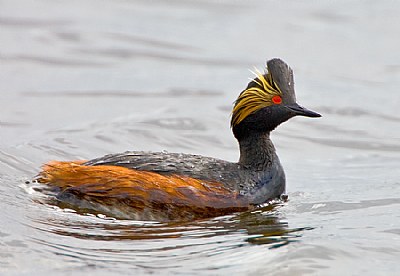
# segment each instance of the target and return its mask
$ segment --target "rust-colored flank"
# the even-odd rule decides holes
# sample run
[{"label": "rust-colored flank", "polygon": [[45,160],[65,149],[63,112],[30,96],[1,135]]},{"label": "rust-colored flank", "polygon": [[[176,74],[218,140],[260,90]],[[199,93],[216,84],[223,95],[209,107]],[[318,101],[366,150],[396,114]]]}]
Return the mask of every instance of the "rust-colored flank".
[{"label": "rust-colored flank", "polygon": [[51,161],[43,166],[37,178],[38,182],[60,188],[59,198],[73,198],[75,203],[80,202],[83,208],[91,207],[96,210],[98,206],[108,207],[109,210],[116,210],[125,217],[141,219],[174,220],[185,220],[222,215],[238,211],[248,210],[250,207],[247,201],[224,187],[222,183],[216,182],[209,182],[185,176],[175,175],[163,175],[153,172],[130,169],[118,166],[103,165],[93,166],[82,165],[86,161],[75,161],[69,162]]}]

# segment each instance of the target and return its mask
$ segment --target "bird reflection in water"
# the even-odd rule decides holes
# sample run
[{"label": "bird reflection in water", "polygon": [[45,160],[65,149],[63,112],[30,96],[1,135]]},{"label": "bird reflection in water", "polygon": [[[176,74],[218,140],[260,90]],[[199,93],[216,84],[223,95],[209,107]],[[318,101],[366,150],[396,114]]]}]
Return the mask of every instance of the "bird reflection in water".
[{"label": "bird reflection in water", "polygon": [[[69,218],[64,220],[58,218],[36,219],[36,222],[43,226],[37,228],[44,231],[63,236],[67,236],[87,240],[107,241],[140,240],[190,239],[205,241],[203,238],[218,238],[218,236],[243,234],[235,246],[242,246],[243,242],[254,245],[270,245],[270,249],[277,248],[299,240],[297,239],[302,236],[302,231],[314,229],[310,227],[290,228],[289,224],[279,211],[280,207],[286,203],[282,201],[277,202],[264,206],[252,211],[238,213],[226,216],[200,220],[189,222],[171,222],[165,223],[124,220],[117,219],[99,214],[86,213],[87,210],[78,210],[79,221],[74,221]],[[70,210],[67,206],[60,206],[64,212]]]}]

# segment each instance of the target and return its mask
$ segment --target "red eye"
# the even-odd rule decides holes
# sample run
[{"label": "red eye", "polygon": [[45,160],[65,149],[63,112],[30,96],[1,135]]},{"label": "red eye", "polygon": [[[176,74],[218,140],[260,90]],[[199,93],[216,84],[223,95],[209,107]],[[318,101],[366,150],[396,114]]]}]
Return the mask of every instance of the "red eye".
[{"label": "red eye", "polygon": [[272,98],[272,102],[275,104],[281,104],[282,102],[282,100],[280,96],[275,96]]}]

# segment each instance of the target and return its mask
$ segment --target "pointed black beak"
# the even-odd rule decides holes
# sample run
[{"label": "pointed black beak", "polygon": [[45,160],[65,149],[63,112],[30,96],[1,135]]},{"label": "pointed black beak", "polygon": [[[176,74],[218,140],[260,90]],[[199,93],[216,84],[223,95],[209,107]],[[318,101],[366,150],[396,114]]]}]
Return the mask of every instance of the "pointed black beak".
[{"label": "pointed black beak", "polygon": [[321,117],[321,115],[320,114],[305,108],[301,106],[296,103],[295,103],[291,105],[286,105],[286,109],[287,108],[293,112],[297,115],[309,117]]}]

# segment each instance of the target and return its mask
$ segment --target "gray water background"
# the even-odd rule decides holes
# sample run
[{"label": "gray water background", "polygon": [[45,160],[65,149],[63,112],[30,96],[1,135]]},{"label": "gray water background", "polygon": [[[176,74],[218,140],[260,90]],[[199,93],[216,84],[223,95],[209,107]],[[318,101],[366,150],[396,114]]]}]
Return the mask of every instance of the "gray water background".
[{"label": "gray water background", "polygon": [[[151,1],[101,0],[62,1],[2,0],[0,7],[0,275],[138,275],[152,273],[160,275],[398,275],[400,268],[400,115],[398,111],[400,104],[400,1],[213,1],[197,0]],[[24,183],[37,173],[42,163],[51,160],[90,159],[109,153],[131,150],[144,150],[195,153],[234,161],[238,160],[238,148],[228,126],[232,103],[252,76],[248,69],[263,68],[266,59],[280,56],[294,68],[298,103],[323,114],[322,119],[294,118],[278,128],[272,137],[286,172],[289,201],[274,208],[182,224],[162,224],[124,220],[78,213],[49,204],[47,198]]]}]

